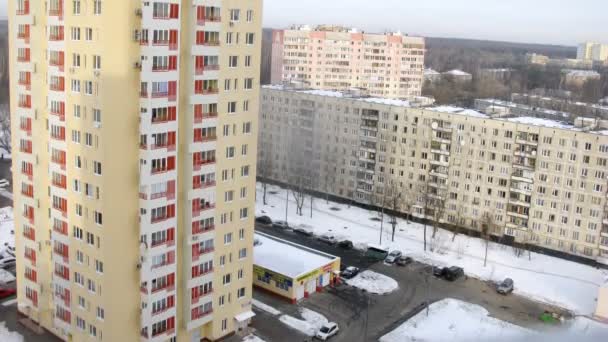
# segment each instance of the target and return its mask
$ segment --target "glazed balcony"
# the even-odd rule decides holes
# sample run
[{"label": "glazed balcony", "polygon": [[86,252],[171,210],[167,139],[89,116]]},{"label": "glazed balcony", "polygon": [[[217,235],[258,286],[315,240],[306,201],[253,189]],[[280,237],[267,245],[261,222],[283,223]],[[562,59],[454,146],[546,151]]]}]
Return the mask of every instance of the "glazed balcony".
[{"label": "glazed balcony", "polygon": [[32,132],[31,120],[26,122],[21,122],[20,125],[20,130],[21,130],[27,134],[27,136],[31,136]]},{"label": "glazed balcony", "polygon": [[218,117],[218,113],[217,112],[199,113],[195,112],[194,117],[194,122],[197,123],[201,123],[204,121],[202,120],[216,118]]},{"label": "glazed balcony", "polygon": [[[18,7],[16,11],[16,15],[22,16],[23,15],[29,15],[30,13],[30,4],[27,0],[21,3],[24,4],[20,7]],[[19,6],[19,3],[18,4]]]},{"label": "glazed balcony", "polygon": [[217,136],[215,135],[208,135],[204,136],[200,135],[196,136],[195,134],[194,141],[196,143],[201,143],[215,141],[217,140]]},{"label": "glazed balcony", "polygon": [[192,212],[192,216],[195,217],[199,216],[202,212],[214,209],[216,205],[214,204],[216,203],[207,203],[203,206],[197,206],[193,207]]},{"label": "glazed balcony", "polygon": [[66,236],[68,235],[68,226],[66,222],[60,222],[62,223],[54,224],[53,225],[53,231]]},{"label": "glazed balcony", "polygon": [[33,229],[23,230],[23,236],[27,239],[32,240],[30,241],[35,241],[35,230]]},{"label": "glazed balcony", "polygon": [[31,198],[33,198],[34,193],[33,186],[31,185],[29,185],[24,188],[21,189],[21,194],[26,197]]},{"label": "glazed balcony", "polygon": [[192,234],[194,235],[201,234],[213,231],[215,229],[215,225],[200,226],[200,222],[197,221],[192,223]]},{"label": "glazed balcony", "polygon": [[211,158],[211,159],[200,160],[196,161],[193,165],[194,170],[197,171],[201,169],[202,167],[202,166],[215,164],[216,163],[216,159],[215,158]]},{"label": "glazed balcony", "polygon": [[66,166],[66,161],[65,156],[52,156],[51,161],[56,164],[60,166],[62,170],[65,170]]},{"label": "glazed balcony", "polygon": [[30,90],[31,88],[31,81],[30,77],[26,77],[28,78],[20,78],[18,81],[18,85],[24,86],[27,90]]},{"label": "glazed balcony", "polygon": [[208,181],[204,182],[193,183],[193,188],[194,190],[199,189],[204,189],[208,188],[213,187],[216,185],[216,181]]},{"label": "glazed balcony", "polygon": [[197,66],[195,70],[196,75],[202,75],[207,71],[219,71],[220,67],[219,64],[214,64],[216,65],[211,65]]},{"label": "glazed balcony", "polygon": [[[213,294],[213,289],[211,289],[205,292],[194,294],[194,292],[191,296],[191,304],[197,304],[201,298],[204,298]],[[194,290],[193,288],[192,290]]]},{"label": "glazed balcony", "polygon": [[208,16],[207,15],[202,17],[197,18],[197,24],[200,25],[205,25],[205,23],[209,22],[213,22],[218,23],[216,22],[221,22],[221,16],[218,15]]}]

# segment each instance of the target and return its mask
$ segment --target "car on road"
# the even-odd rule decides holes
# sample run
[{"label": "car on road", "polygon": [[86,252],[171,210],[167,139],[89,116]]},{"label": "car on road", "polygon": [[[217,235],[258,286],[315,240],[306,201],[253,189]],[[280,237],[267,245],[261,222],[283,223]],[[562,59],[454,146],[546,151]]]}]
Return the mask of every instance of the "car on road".
[{"label": "car on road", "polygon": [[0,286],[0,299],[6,298],[12,296],[16,294],[16,289],[14,288],[1,288]]},{"label": "car on road", "polygon": [[413,259],[410,257],[402,256],[398,258],[397,257],[396,264],[400,266],[405,266],[413,262]]},{"label": "car on road", "polygon": [[384,262],[388,264],[392,264],[396,262],[396,260],[402,256],[402,252],[397,250],[392,250],[385,259]]},{"label": "car on road", "polygon": [[443,278],[447,272],[448,268],[447,267],[435,266],[433,268],[433,274],[434,276],[439,278]]},{"label": "car on road", "polygon": [[351,249],[353,248],[353,244],[352,241],[348,240],[342,240],[338,242],[338,246],[341,248],[346,249]]},{"label": "car on road", "polygon": [[449,267],[444,275],[444,278],[449,281],[454,281],[463,276],[464,276],[464,272],[463,268],[455,266],[451,266],[453,267]]},{"label": "car on road", "polygon": [[340,276],[345,279],[350,279],[354,277],[359,273],[360,269],[356,267],[352,266],[348,266],[345,270],[341,272]]},{"label": "car on road", "polygon": [[290,228],[288,222],[280,220],[272,222],[272,227],[275,228],[281,229],[285,230]]},{"label": "car on road", "polygon": [[307,236],[313,236],[313,228],[310,226],[305,224],[301,224],[293,228],[293,231],[300,234]]},{"label": "car on road", "polygon": [[331,245],[333,245],[337,243],[337,239],[332,235],[328,234],[324,234],[318,237],[318,239],[319,241],[327,243]]},{"label": "car on road", "polygon": [[270,217],[263,215],[265,216],[260,216],[256,217],[255,221],[258,223],[265,225],[272,225],[272,221]]},{"label": "car on road", "polygon": [[5,257],[7,258],[0,259],[0,268],[4,269],[8,269],[14,267],[16,263],[16,259],[13,257]]},{"label": "car on road", "polygon": [[513,292],[514,288],[514,283],[512,279],[511,278],[507,278],[502,281],[502,282],[498,284],[496,289],[499,294],[501,294],[505,295],[510,293]]},{"label": "car on road", "polygon": [[339,328],[337,324],[333,322],[328,322],[323,325],[316,334],[315,337],[319,339],[324,341],[335,335],[339,332]]}]

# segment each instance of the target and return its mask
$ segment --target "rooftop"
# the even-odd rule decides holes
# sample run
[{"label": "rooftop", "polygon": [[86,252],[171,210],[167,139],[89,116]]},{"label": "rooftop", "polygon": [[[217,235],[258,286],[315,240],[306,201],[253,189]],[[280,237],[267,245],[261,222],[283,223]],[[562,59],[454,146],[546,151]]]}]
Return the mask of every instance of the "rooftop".
[{"label": "rooftop", "polygon": [[338,258],[335,256],[311,249],[307,247],[276,238],[260,233],[254,233],[254,239],[257,243],[254,247],[253,252],[254,264],[269,270],[292,278],[296,278],[301,275],[310,271],[327,265]]},{"label": "rooftop", "polygon": [[472,76],[471,74],[458,69],[453,69],[455,70],[452,70],[444,72],[444,74],[446,74],[456,76]]},{"label": "rooftop", "polygon": [[501,119],[499,120],[503,120],[516,123],[525,124],[536,126],[539,126],[551,128],[570,129],[575,129],[575,126],[570,124],[554,120],[540,118],[534,117],[527,117],[515,117],[511,118]]},{"label": "rooftop", "polygon": [[489,116],[483,113],[479,112],[475,110],[469,109],[453,106],[440,106],[436,107],[429,108],[429,111],[430,110],[438,112],[448,113],[452,114],[463,115],[480,118],[489,118]]},{"label": "rooftop", "polygon": [[280,85],[266,85],[262,88],[277,90],[293,91],[296,92],[306,94],[321,96],[344,98],[351,98],[358,101],[382,104],[403,107],[412,107],[411,103],[406,100],[391,99],[383,98],[371,97],[357,96],[353,94],[346,92],[326,90],[302,89],[296,89],[290,88],[286,86]]}]

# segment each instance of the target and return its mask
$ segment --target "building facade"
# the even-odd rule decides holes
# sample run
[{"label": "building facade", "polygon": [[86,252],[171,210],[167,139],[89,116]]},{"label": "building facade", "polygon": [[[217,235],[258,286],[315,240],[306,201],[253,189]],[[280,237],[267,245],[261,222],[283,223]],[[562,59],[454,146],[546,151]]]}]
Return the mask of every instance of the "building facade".
[{"label": "building facade", "polygon": [[497,238],[538,246],[608,263],[608,221],[606,217],[607,191],[608,131],[577,127],[542,118],[518,117],[494,119],[480,112],[452,107],[412,108],[407,102],[368,98],[353,98],[339,92],[297,91],[276,87],[263,87],[258,158],[259,176],[297,186],[299,181],[307,188],[365,204],[380,205],[416,216],[479,231],[485,226]]},{"label": "building facade", "polygon": [[120,1],[8,0],[10,45],[13,170],[19,311],[65,341],[183,341],[216,340],[248,324],[250,313],[255,179],[262,1],[212,0]]},{"label": "building facade", "polygon": [[577,51],[577,59],[581,60],[604,61],[608,60],[608,45],[604,44],[597,43],[591,42],[585,42],[578,45]]},{"label": "building facade", "polygon": [[384,34],[369,34],[341,27],[329,26],[320,26],[313,29],[307,26],[286,30],[274,30],[272,46],[271,80],[272,84],[281,84],[285,82],[294,82],[308,88],[328,90],[346,90],[350,88],[366,88],[372,96],[390,98],[407,98],[421,95],[424,65],[425,43],[423,38],[405,36],[400,33]]}]

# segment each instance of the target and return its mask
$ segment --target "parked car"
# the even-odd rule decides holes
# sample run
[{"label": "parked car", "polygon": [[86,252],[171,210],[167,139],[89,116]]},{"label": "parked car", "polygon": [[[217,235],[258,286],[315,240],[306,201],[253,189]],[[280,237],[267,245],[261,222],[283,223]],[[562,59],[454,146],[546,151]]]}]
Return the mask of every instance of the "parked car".
[{"label": "parked car", "polygon": [[258,223],[266,225],[272,225],[272,221],[270,217],[263,215],[265,216],[259,216],[255,218],[256,223]]},{"label": "parked car", "polygon": [[464,272],[463,268],[455,266],[451,266],[453,267],[449,267],[444,275],[444,278],[449,281],[454,281],[463,276],[464,276]]},{"label": "parked car", "polygon": [[272,222],[272,226],[273,228],[284,229],[289,229],[290,227],[288,223],[288,222],[280,220]]},{"label": "parked car", "polygon": [[342,240],[338,242],[338,246],[344,249],[351,249],[353,248],[353,244],[352,241],[348,240]]},{"label": "parked car", "polygon": [[293,230],[294,232],[302,234],[306,236],[313,236],[313,228],[310,226],[305,224],[301,224],[293,228]]},{"label": "parked car", "polygon": [[348,266],[345,270],[341,272],[341,277],[345,279],[350,279],[354,277],[359,273],[360,269],[356,267],[352,266]]},{"label": "parked car", "polygon": [[12,296],[16,294],[16,290],[13,286],[12,288],[0,288],[0,299],[6,298]]},{"label": "parked car", "polygon": [[5,269],[11,268],[15,266],[16,262],[16,259],[13,257],[8,257],[6,258],[0,259],[0,268]]},{"label": "parked car", "polygon": [[339,328],[337,324],[333,322],[328,322],[323,325],[317,333],[315,337],[319,339],[324,341],[337,334],[339,330]]},{"label": "parked car", "polygon": [[443,278],[449,269],[446,267],[435,266],[433,268],[433,275],[439,278]]},{"label": "parked car", "polygon": [[385,259],[384,262],[388,264],[392,264],[395,263],[398,258],[402,256],[402,252],[397,250],[392,250]]},{"label": "parked car", "polygon": [[333,245],[337,243],[337,239],[332,235],[328,234],[324,234],[320,236],[319,235],[318,240],[332,245]]},{"label": "parked car", "polygon": [[413,259],[410,257],[402,256],[398,258],[397,257],[396,264],[400,266],[405,266],[413,262]]},{"label": "parked car", "polygon": [[497,285],[497,289],[496,289],[499,294],[503,294],[505,295],[510,293],[513,292],[514,288],[514,283],[512,279],[511,278],[507,278]]}]

